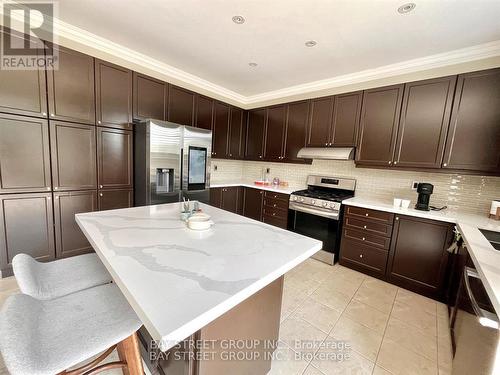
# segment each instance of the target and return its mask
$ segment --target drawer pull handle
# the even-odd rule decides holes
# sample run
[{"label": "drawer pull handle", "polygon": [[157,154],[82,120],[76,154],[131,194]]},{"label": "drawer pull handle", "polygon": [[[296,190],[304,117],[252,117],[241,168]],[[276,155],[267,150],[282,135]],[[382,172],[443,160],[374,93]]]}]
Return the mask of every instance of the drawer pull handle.
[{"label": "drawer pull handle", "polygon": [[276,204],[274,204],[273,207],[276,207]]},{"label": "drawer pull handle", "polygon": [[363,237],[362,240],[365,241],[365,237]]},{"label": "drawer pull handle", "polygon": [[360,254],[360,258],[363,258],[363,256],[364,255]]},{"label": "drawer pull handle", "polygon": [[273,213],[272,216],[275,216],[276,214],[277,213]]},{"label": "drawer pull handle", "polygon": [[367,213],[364,215],[367,217],[370,215]]},{"label": "drawer pull handle", "polygon": [[365,224],[363,228],[366,229],[367,229],[367,226]]}]

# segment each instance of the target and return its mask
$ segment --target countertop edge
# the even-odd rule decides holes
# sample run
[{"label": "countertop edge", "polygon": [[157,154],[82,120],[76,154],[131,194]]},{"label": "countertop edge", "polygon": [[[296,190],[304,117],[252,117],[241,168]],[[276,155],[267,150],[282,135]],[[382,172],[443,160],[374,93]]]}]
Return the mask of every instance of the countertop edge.
[{"label": "countertop edge", "polygon": [[263,190],[290,195],[291,194],[298,189],[293,188],[289,187],[283,188],[276,187],[263,185],[256,185],[249,182],[237,182],[235,183],[212,183],[210,184],[210,188],[230,187],[239,186],[253,188],[261,190]]}]

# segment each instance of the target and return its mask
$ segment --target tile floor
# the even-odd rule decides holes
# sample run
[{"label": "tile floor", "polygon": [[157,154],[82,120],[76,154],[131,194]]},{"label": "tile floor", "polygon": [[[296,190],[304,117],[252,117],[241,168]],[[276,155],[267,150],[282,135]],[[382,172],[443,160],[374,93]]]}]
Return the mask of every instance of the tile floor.
[{"label": "tile floor", "polygon": [[[445,305],[341,266],[332,267],[310,259],[288,273],[285,278],[279,346],[269,375],[328,375],[332,374],[417,375],[433,374],[438,375],[451,374],[451,341],[449,336],[447,311]],[[0,279],[0,307],[9,295],[19,292],[14,278]],[[9,375],[4,367],[0,356],[0,375]],[[122,374],[120,369],[102,373],[108,375]]]}]

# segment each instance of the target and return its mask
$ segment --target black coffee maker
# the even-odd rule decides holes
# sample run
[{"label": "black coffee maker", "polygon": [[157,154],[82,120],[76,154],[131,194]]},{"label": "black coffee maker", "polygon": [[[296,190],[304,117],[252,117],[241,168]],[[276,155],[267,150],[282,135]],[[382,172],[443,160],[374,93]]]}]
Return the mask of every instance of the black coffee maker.
[{"label": "black coffee maker", "polygon": [[418,195],[417,202],[415,209],[419,210],[428,211],[430,210],[429,206],[430,200],[430,196],[433,192],[433,185],[429,183],[418,183],[417,190]]}]

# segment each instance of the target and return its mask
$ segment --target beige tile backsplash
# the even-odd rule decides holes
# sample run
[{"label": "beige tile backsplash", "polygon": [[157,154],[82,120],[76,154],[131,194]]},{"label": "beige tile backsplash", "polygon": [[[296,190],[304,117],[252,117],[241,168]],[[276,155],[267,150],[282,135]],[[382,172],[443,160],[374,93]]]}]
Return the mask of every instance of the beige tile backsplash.
[{"label": "beige tile backsplash", "polygon": [[[290,164],[212,159],[211,183],[220,183],[243,180],[253,181],[261,178],[263,168],[270,168],[270,179],[276,177],[289,182],[290,187],[299,189],[305,187],[306,178],[310,174],[318,174],[353,178],[357,179],[356,195],[376,197],[390,201],[395,197],[411,200],[414,205],[417,196],[416,192],[411,190],[411,181],[428,182],[434,184],[434,192],[431,198],[431,204],[438,207],[445,205],[449,208],[468,212],[486,214],[489,210],[492,199],[500,199],[500,177],[437,173],[356,168],[353,161],[342,161],[314,160],[312,165]],[[217,165],[217,172],[213,169]]]}]

